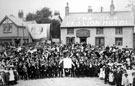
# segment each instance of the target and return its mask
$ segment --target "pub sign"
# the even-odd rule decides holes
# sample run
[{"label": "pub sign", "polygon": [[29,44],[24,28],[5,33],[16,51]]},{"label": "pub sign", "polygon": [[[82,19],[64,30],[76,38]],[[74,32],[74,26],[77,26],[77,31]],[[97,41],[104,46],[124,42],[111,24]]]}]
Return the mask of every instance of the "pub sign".
[{"label": "pub sign", "polygon": [[90,37],[90,30],[82,29],[81,30],[77,30],[76,32],[76,36],[79,37]]}]

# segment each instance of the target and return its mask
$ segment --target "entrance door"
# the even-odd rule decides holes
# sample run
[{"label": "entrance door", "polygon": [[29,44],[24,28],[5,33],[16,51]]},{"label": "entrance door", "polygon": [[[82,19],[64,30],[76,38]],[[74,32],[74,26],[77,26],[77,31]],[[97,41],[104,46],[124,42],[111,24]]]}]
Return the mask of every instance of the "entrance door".
[{"label": "entrance door", "polygon": [[80,43],[87,43],[87,38],[85,37],[80,37]]}]

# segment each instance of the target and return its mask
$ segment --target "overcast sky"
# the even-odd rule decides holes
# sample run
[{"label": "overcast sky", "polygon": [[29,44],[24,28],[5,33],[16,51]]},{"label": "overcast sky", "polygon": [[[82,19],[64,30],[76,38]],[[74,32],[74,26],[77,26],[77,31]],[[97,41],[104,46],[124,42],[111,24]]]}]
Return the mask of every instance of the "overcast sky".
[{"label": "overcast sky", "polygon": [[[0,0],[0,21],[5,15],[9,15],[12,14],[16,16],[17,16],[18,11],[21,9],[23,10],[25,15],[29,13],[30,12],[34,13],[35,12],[37,11],[35,10],[40,10],[41,8],[46,7],[50,8],[51,11],[59,11],[62,17],[63,18],[65,14],[65,7],[67,2],[69,3],[70,11],[71,12],[87,12],[88,6],[92,6],[94,12],[95,11],[100,11],[100,7],[103,6],[104,10],[105,11],[109,11],[110,7],[109,9],[111,2],[111,0]],[[118,10],[125,11],[129,10],[130,9],[126,7],[128,3],[128,0],[114,0],[115,8],[115,10],[120,11]],[[132,0],[134,1],[135,1],[135,0]]]}]

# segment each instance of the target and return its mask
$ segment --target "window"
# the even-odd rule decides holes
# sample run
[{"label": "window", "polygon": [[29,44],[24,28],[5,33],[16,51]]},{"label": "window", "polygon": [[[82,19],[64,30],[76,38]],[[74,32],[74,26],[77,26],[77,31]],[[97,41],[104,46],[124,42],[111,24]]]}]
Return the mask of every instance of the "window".
[{"label": "window", "polygon": [[124,45],[123,44],[123,38],[115,38],[115,45],[120,46]]},{"label": "window", "polygon": [[96,46],[104,46],[104,40],[105,42],[104,37],[96,37],[95,42]]},{"label": "window", "polygon": [[66,37],[66,42],[67,44],[71,44],[75,43],[75,38],[73,37]]},{"label": "window", "polygon": [[103,28],[97,28],[96,30],[96,34],[103,34],[104,33]]},{"label": "window", "polygon": [[74,29],[72,28],[67,28],[67,34],[74,34]]},{"label": "window", "polygon": [[123,34],[123,28],[122,27],[119,27],[115,28],[115,34]]},{"label": "window", "polygon": [[3,27],[3,32],[6,33],[11,33],[12,31],[12,24],[4,24]]}]

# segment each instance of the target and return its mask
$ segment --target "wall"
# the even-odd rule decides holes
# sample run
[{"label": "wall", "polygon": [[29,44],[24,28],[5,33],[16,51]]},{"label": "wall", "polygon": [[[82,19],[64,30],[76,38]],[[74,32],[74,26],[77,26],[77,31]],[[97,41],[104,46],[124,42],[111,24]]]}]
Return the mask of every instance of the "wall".
[{"label": "wall", "polygon": [[26,38],[30,35],[29,34],[26,28],[18,28],[19,30],[19,36],[22,37]]},{"label": "wall", "polygon": [[90,30],[90,37],[87,38],[87,43],[90,43],[91,45],[95,45],[95,37],[104,37],[105,41],[105,46],[110,45],[108,46],[113,46],[111,45],[115,44],[115,37],[123,37],[123,46],[119,46],[117,47],[122,48],[126,46],[126,44],[129,48],[133,48],[133,30],[134,32],[133,27],[123,27],[123,34],[121,35],[116,35],[115,32],[115,28],[111,27],[112,28],[104,28],[104,34],[102,35],[97,35],[96,32],[96,28],[74,28],[74,34],[72,35],[67,35],[67,29],[66,28],[62,28],[61,31],[61,39],[63,44],[66,44],[66,37],[75,37],[75,42],[76,42],[80,43],[80,39],[77,37],[76,36],[76,31],[80,29],[85,29]]},{"label": "wall", "polygon": [[10,33],[4,33],[3,30],[3,25],[0,25],[0,37],[6,37],[17,36],[17,29],[16,25],[12,24],[12,32]]},{"label": "wall", "polygon": [[[18,27],[14,24],[12,24],[12,32],[10,33],[4,33],[3,30],[3,25],[0,25],[0,39],[12,39],[12,43],[15,44],[14,39],[18,38],[17,37],[21,38],[21,46],[23,42],[23,37],[25,39],[29,39],[29,43],[30,42],[32,41],[30,35],[29,37],[29,33],[28,30],[21,27]],[[24,30],[24,34],[23,32]]]}]

